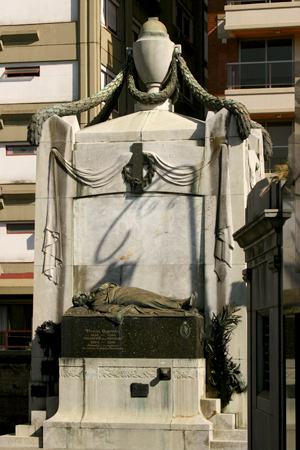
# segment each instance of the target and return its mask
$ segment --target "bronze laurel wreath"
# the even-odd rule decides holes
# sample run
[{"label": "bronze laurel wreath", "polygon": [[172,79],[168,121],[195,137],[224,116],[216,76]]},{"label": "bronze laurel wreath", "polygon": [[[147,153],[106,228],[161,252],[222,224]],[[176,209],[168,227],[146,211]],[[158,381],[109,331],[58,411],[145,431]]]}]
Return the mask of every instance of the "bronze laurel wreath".
[{"label": "bronze laurel wreath", "polygon": [[155,164],[153,156],[147,153],[144,153],[144,161],[148,166],[146,174],[141,180],[138,178],[132,176],[129,171],[128,167],[124,167],[122,171],[126,183],[130,184],[130,185],[133,189],[140,188],[144,188],[151,184],[153,177],[155,173]]},{"label": "bronze laurel wreath", "polygon": [[[269,133],[258,123],[252,120],[246,107],[241,103],[231,99],[216,97],[210,94],[199,84],[190,71],[183,57],[179,54],[173,56],[169,71],[169,75],[163,88],[160,92],[152,93],[143,92],[138,89],[135,83],[135,68],[132,54],[132,50],[130,50],[123,66],[115,79],[105,86],[102,90],[88,98],[72,102],[48,106],[36,112],[33,116],[28,126],[28,141],[33,145],[39,145],[43,124],[45,120],[55,114],[60,117],[70,115],[77,114],[90,109],[105,101],[105,105],[100,112],[87,126],[90,126],[107,120],[127,78],[128,89],[134,99],[144,104],[159,104],[171,98],[173,103],[175,103],[179,93],[177,69],[178,67],[185,83],[199,102],[212,111],[218,111],[223,108],[227,109],[236,117],[238,130],[241,139],[246,139],[251,132],[251,128],[258,128],[262,130],[264,145],[264,151],[265,159],[268,159],[272,154],[272,142]],[[140,186],[140,180],[135,180],[131,179],[130,184],[134,183]]]}]

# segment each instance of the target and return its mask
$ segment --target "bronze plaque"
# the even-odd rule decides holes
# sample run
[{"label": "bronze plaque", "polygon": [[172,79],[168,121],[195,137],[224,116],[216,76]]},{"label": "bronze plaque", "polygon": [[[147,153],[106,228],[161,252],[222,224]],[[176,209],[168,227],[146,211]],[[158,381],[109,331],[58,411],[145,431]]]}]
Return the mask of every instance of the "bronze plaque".
[{"label": "bronze plaque", "polygon": [[120,350],[121,339],[119,335],[119,331],[117,328],[109,329],[102,328],[98,329],[94,329],[86,326],[83,332],[82,343],[82,350],[85,352],[92,352],[112,350]]},{"label": "bronze plaque", "polygon": [[123,323],[119,325],[112,322],[105,317],[88,315],[90,316],[62,316],[62,357],[81,358],[187,358],[202,358],[204,354],[203,341],[201,337],[204,333],[204,320],[203,316],[165,317],[142,316],[138,317],[124,317]]}]

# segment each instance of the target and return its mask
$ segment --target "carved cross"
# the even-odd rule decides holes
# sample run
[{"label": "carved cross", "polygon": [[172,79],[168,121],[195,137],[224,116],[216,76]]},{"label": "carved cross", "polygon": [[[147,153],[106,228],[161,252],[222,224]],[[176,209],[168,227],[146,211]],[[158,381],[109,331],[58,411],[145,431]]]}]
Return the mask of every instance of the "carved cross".
[{"label": "carved cross", "polygon": [[[143,152],[143,144],[141,143],[134,143],[131,148],[132,152],[132,156],[130,161],[128,165],[132,165],[132,177],[141,180],[143,179],[143,172],[144,156],[142,150]],[[138,187],[132,187],[131,190],[134,193],[139,193],[143,192],[143,191],[142,187],[136,186]]]}]

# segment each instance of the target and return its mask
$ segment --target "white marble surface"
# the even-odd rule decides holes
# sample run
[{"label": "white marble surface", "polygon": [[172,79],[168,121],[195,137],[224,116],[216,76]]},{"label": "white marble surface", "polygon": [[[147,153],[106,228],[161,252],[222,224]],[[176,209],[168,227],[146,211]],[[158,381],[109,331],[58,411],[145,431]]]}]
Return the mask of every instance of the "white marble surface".
[{"label": "white marble surface", "polygon": [[142,141],[171,141],[191,139],[194,140],[204,139],[205,129],[205,123],[199,120],[168,111],[152,110],[154,111],[141,111],[96,125],[92,127],[85,128],[75,135],[78,143],[87,142],[87,143],[100,142],[125,142],[129,141],[133,142]]},{"label": "white marble surface", "polygon": [[[191,170],[199,170],[199,178],[190,185],[185,186],[172,184],[163,179],[158,173],[155,173],[151,184],[145,188],[145,192],[163,192],[187,194],[202,195],[206,194],[206,189],[203,176],[200,170],[203,167],[204,172],[210,168],[205,166],[205,149],[201,144],[203,140],[190,140],[147,142],[142,141],[142,153],[156,154],[166,163],[175,168],[185,167]],[[73,156],[73,162],[79,169],[99,171],[98,170],[112,167],[116,162],[119,157],[128,152],[132,153],[132,146],[133,142],[121,142],[107,143],[99,142],[94,144],[81,143],[77,143]],[[125,183],[124,178],[121,173],[117,177],[108,184],[99,188],[91,188],[78,183],[77,190],[77,196],[98,195],[109,193],[118,193],[130,191],[130,187]],[[144,176],[148,166],[144,165]]]},{"label": "white marble surface", "polygon": [[129,261],[136,264],[149,265],[163,265],[201,263],[200,245],[202,228],[201,221],[203,202],[202,197],[145,195],[137,197],[110,197],[82,198],[74,201],[74,265],[83,265],[108,264],[120,261]]},{"label": "white marble surface", "polygon": [[[129,285],[151,290],[158,293],[175,297],[188,297],[195,288],[200,294],[201,276],[199,268],[204,262],[203,246],[201,246],[203,226],[202,220],[203,204],[203,198],[199,197],[148,195],[140,197],[92,197],[77,199],[74,203],[74,267],[78,268],[75,290],[85,290],[107,281],[113,281],[118,284]],[[95,228],[95,221],[99,225]]]},{"label": "white marble surface", "polygon": [[[88,448],[136,450],[142,448],[155,448],[159,450],[187,449],[194,450],[196,444],[208,450],[212,427],[211,423],[205,419],[200,410],[200,398],[205,395],[205,359],[120,359],[98,358],[82,359],[60,358],[60,406],[56,415],[44,422],[44,448]],[[131,383],[143,383],[149,385],[149,393],[147,398],[131,397],[130,388]],[[171,380],[158,381],[157,368],[171,368]]]},{"label": "white marble surface", "polygon": [[42,251],[47,212],[48,177],[49,169],[49,158],[50,152],[53,147],[59,148],[66,159],[71,159],[74,135],[79,126],[76,117],[73,116],[63,119],[54,116],[45,122],[40,145],[38,149],[37,161],[36,205],[35,228],[35,255],[34,272],[35,276],[34,287],[33,330],[34,330],[45,321],[50,320],[57,322],[60,320],[61,315],[71,302],[69,297],[72,291],[72,241],[71,237],[72,233],[72,198],[76,193],[74,181],[69,177],[67,178],[62,169],[58,168],[58,177],[60,188],[60,202],[62,217],[62,232],[64,239],[63,253],[64,263],[63,274],[64,282],[57,285],[49,281],[47,277],[43,274],[43,265],[44,255]]}]

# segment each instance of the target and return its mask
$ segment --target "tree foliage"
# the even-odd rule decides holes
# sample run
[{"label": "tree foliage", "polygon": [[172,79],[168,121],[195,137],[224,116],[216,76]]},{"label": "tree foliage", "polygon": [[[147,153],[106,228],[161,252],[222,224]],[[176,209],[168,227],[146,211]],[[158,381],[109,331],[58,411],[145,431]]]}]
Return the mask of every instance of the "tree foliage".
[{"label": "tree foliage", "polygon": [[61,324],[54,322],[50,320],[44,322],[39,326],[37,328],[35,332],[35,336],[37,337],[40,346],[43,350],[46,357],[48,357],[51,349],[52,356],[60,357],[61,347]]},{"label": "tree foliage", "polygon": [[218,315],[213,314],[211,321],[211,337],[207,340],[206,347],[206,351],[210,367],[209,383],[216,389],[218,397],[221,398],[222,409],[231,401],[233,392],[241,393],[247,388],[246,383],[239,369],[240,366],[235,363],[229,355],[229,351],[228,347],[234,330],[241,321],[241,316],[234,314],[241,309],[240,308],[226,304]]}]

